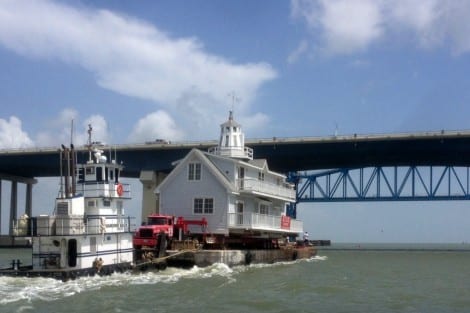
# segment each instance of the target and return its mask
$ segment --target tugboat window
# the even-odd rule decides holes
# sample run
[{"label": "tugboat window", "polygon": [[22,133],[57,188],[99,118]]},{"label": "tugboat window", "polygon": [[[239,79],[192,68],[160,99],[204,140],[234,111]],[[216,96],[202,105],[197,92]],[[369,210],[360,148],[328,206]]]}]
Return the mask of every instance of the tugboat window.
[{"label": "tugboat window", "polygon": [[97,167],[96,170],[96,180],[99,182],[103,180],[103,175],[102,170],[104,170],[100,167]]},{"label": "tugboat window", "polygon": [[83,182],[84,180],[84,170],[83,168],[79,168],[78,171],[78,182]]},{"label": "tugboat window", "polygon": [[115,183],[118,183],[119,175],[119,170],[117,169],[115,169]]}]

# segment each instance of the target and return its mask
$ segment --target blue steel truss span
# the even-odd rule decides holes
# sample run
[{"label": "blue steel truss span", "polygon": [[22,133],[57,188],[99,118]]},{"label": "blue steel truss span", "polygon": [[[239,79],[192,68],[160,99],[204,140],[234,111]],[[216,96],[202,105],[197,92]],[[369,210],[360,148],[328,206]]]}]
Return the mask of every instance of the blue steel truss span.
[{"label": "blue steel truss span", "polygon": [[440,200],[470,200],[470,167],[436,166],[383,167],[379,166],[367,168],[347,168],[309,173],[290,173],[290,180],[297,184],[297,202],[356,201],[417,201]]}]

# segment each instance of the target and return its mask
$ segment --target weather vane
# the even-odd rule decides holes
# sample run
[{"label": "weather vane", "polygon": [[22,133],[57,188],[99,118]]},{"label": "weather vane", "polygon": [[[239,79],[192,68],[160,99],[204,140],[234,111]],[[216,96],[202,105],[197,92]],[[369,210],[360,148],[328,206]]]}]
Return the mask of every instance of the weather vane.
[{"label": "weather vane", "polygon": [[233,111],[234,110],[235,102],[239,103],[241,99],[238,97],[237,96],[235,92],[233,91],[228,94],[229,98],[230,97],[232,101],[232,106],[231,111]]}]

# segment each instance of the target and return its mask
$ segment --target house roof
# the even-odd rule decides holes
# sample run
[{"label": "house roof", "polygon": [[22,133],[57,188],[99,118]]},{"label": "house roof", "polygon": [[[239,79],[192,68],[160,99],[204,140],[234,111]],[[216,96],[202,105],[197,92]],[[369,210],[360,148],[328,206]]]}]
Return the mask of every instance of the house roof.
[{"label": "house roof", "polygon": [[250,167],[265,171],[273,175],[283,178],[285,178],[285,175],[275,172],[269,170],[267,160],[265,159],[257,159],[246,161],[238,159],[213,154],[206,152],[200,152],[202,153],[207,157],[210,159],[217,158],[225,160],[233,163],[234,164],[239,164],[241,165]]},{"label": "house roof", "polygon": [[229,113],[229,117],[227,121],[222,124],[221,123],[221,127],[232,126],[238,127],[242,126],[233,119],[233,113],[231,110]]},{"label": "house roof", "polygon": [[[229,192],[236,192],[236,188],[230,181],[214,164],[207,156],[205,153],[197,149],[193,149],[181,160],[179,160],[176,166],[164,180],[160,184],[155,190],[158,194],[161,188],[169,182],[182,171],[186,170],[186,164],[191,160],[195,158],[201,161],[201,162],[214,176]],[[231,160],[230,158],[225,158]]]}]

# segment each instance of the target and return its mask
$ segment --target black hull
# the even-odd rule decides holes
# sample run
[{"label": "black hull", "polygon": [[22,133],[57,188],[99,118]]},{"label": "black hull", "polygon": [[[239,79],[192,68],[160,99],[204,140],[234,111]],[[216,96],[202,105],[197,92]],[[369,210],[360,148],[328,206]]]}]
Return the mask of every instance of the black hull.
[{"label": "black hull", "polygon": [[103,276],[110,275],[115,272],[120,273],[130,270],[133,266],[129,263],[120,263],[122,264],[103,265],[99,271],[95,268],[77,269],[71,269],[63,270],[59,269],[39,270],[34,270],[30,267],[21,267],[18,269],[9,268],[11,269],[0,269],[0,276],[19,277],[41,277],[52,278],[64,281],[72,280],[81,277],[89,277],[97,275]]}]

